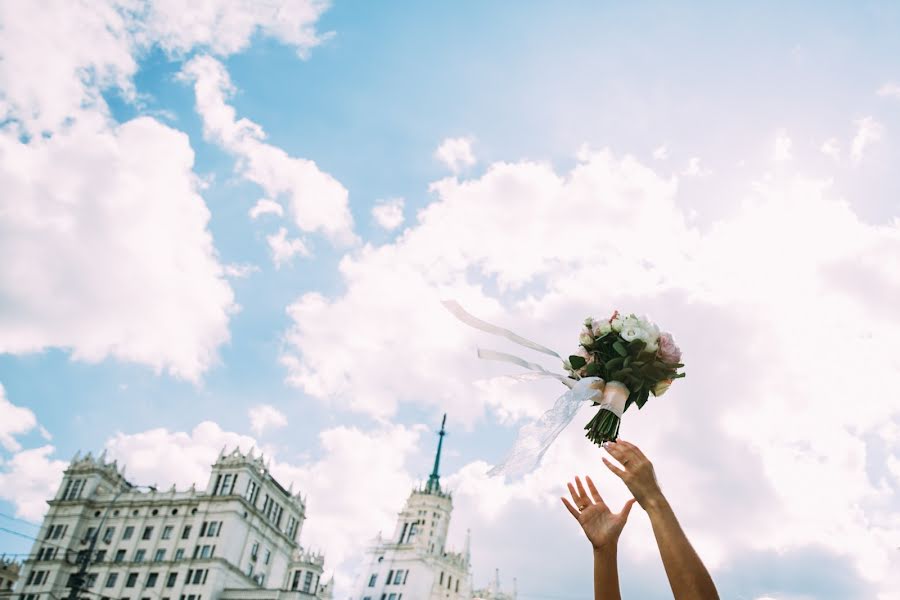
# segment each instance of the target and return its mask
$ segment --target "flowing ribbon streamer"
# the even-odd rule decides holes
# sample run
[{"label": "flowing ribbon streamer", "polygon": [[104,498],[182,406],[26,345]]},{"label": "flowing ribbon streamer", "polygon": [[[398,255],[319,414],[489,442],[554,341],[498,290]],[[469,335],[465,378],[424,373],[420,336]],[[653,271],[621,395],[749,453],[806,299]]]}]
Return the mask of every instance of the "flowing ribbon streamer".
[{"label": "flowing ribbon streamer", "polygon": [[[488,472],[489,476],[505,475],[514,477],[525,475],[538,467],[543,456],[555,439],[574,417],[583,402],[594,401],[603,391],[603,380],[596,377],[581,378],[577,381],[563,375],[551,372],[540,365],[510,354],[478,348],[478,357],[482,359],[503,361],[518,365],[533,372],[511,378],[517,379],[530,379],[542,377],[551,377],[559,380],[570,389],[556,400],[553,406],[535,421],[521,427],[511,450],[502,463],[494,467]],[[471,327],[502,337],[519,345],[562,359],[558,353],[508,330],[478,319],[467,312],[456,301],[448,300],[441,302],[454,316]]]}]

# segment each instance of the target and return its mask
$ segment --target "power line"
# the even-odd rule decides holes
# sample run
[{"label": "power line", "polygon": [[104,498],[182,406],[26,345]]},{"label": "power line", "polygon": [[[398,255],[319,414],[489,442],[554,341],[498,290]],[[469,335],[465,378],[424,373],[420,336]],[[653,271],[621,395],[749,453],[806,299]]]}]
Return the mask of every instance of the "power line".
[{"label": "power line", "polygon": [[41,528],[41,525],[19,518],[4,513],[0,513],[0,517],[2,517],[11,520],[20,522],[39,529]]}]

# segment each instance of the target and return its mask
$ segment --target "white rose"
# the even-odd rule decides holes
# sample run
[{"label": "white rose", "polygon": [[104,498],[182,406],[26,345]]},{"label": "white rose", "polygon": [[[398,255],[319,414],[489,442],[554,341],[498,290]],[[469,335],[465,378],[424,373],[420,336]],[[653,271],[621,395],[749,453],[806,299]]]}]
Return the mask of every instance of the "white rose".
[{"label": "white rose", "polygon": [[592,329],[594,336],[599,337],[608,333],[612,330],[612,328],[609,322],[605,320],[594,320],[592,324]]},{"label": "white rose", "polygon": [[593,336],[585,332],[581,332],[579,339],[581,344],[586,346],[592,344],[594,340],[593,341]]},{"label": "white rose", "polygon": [[645,351],[648,352],[655,353],[658,349],[658,342],[656,339],[652,339],[649,341],[645,340],[646,342]]},{"label": "white rose", "polygon": [[585,327],[589,328],[591,327],[593,322],[593,318],[591,317],[589,317],[585,319],[583,323]]},{"label": "white rose", "polygon": [[639,338],[641,330],[633,328],[624,328],[620,333],[620,335],[625,341],[630,342],[634,340]]},{"label": "white rose", "polygon": [[618,315],[612,319],[611,324],[611,329],[616,332],[622,331],[624,324],[625,319],[622,315]]},{"label": "white rose", "polygon": [[622,329],[631,329],[638,330],[642,328],[640,320],[636,316],[632,314],[624,319]]}]

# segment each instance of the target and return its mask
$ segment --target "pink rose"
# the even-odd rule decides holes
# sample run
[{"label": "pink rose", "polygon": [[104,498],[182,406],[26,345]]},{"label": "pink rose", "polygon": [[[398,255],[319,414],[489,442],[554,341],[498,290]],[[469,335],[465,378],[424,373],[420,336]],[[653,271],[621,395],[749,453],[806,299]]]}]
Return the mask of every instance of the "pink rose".
[{"label": "pink rose", "polygon": [[681,352],[679,348],[675,343],[671,334],[667,332],[660,334],[658,345],[659,343],[658,355],[665,363],[680,363],[681,357]]}]

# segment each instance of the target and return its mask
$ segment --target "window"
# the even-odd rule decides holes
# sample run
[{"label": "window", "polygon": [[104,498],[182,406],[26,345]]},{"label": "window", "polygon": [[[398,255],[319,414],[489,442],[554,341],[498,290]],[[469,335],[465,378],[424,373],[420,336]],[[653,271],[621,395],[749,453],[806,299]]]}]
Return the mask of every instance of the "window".
[{"label": "window", "polygon": [[103,540],[107,544],[111,543],[115,533],[115,527],[107,527],[104,533]]},{"label": "window", "polygon": [[151,588],[155,587],[158,579],[158,572],[152,572],[148,574],[146,583],[146,587]]},{"label": "window", "polygon": [[444,572],[441,572],[440,575],[439,581],[439,585],[442,585],[444,580]]},{"label": "window", "polygon": [[249,480],[246,492],[245,497],[250,503],[251,505],[255,506],[256,502],[256,498],[259,490],[259,486],[253,479]]},{"label": "window", "polygon": [[174,560],[182,560],[184,556],[184,549],[182,548],[178,548],[180,549],[176,549],[175,553]]},{"label": "window", "polygon": [[134,531],[134,527],[132,526],[126,526],[123,532],[122,540],[128,540],[132,538]]},{"label": "window", "polygon": [[165,557],[165,549],[158,549],[155,551],[154,558],[154,562],[160,562],[164,561]]},{"label": "window", "polygon": [[114,562],[119,563],[123,562],[125,558],[126,550],[122,549],[118,550],[117,550],[115,555]]},{"label": "window", "polygon": [[458,578],[456,584],[455,588],[455,592],[458,593],[459,591],[459,580]]},{"label": "window", "polygon": [[90,589],[95,586],[98,575],[97,573],[89,573],[86,578],[85,585],[86,588]]},{"label": "window", "polygon": [[152,526],[148,526],[144,528],[144,529],[142,537],[143,540],[147,540],[151,539],[151,536],[153,531],[153,527]]},{"label": "window", "polygon": [[189,538],[192,526],[190,525],[186,525],[183,530],[181,537],[181,539],[187,539]]},{"label": "window", "polygon": [[389,570],[386,580],[386,585],[390,585],[392,580],[392,577],[394,572],[393,570]]},{"label": "window", "polygon": [[87,543],[92,539],[96,532],[96,527],[88,527],[88,529],[86,530],[84,538],[82,543]]},{"label": "window", "polygon": [[264,564],[269,564],[271,556],[271,552],[270,549],[266,548],[265,550],[264,557]]},{"label": "window", "polygon": [[217,491],[214,491],[214,495],[227,495],[231,493],[231,489],[233,484],[232,480],[233,476],[232,474],[225,474],[219,481],[217,478],[217,485],[220,481],[222,483],[219,486]]},{"label": "window", "polygon": [[297,525],[297,520],[292,514],[288,520],[286,532],[287,536],[293,540],[295,536]]},{"label": "window", "polygon": [[100,550],[96,552],[95,561],[98,562],[104,562],[106,557],[106,550]]},{"label": "window", "polygon": [[115,587],[114,586],[116,583],[118,575],[119,574],[115,572],[112,572],[107,575],[105,586],[107,588]]},{"label": "window", "polygon": [[390,593],[388,600],[396,600],[396,593]]},{"label": "window", "polygon": [[402,579],[404,572],[403,570],[397,570],[394,580],[394,584],[400,584],[402,583]]},{"label": "window", "polygon": [[145,557],[146,551],[145,549],[138,549],[135,553],[134,558],[134,562],[143,562]]},{"label": "window", "polygon": [[255,562],[257,559],[259,546],[259,542],[254,542],[251,549],[251,560]]},{"label": "window", "polygon": [[83,488],[84,480],[80,479],[69,480],[64,489],[62,497],[63,500],[74,500],[80,497]]},{"label": "window", "polygon": [[211,546],[207,545],[205,545],[201,547],[200,558],[209,558],[211,555]]},{"label": "window", "polygon": [[452,580],[452,576],[448,575],[448,580],[447,589],[450,589],[451,587]]},{"label": "window", "polygon": [[126,582],[125,587],[130,588],[135,587],[138,577],[138,573],[129,573]]},{"label": "window", "polygon": [[377,579],[377,574],[371,574],[369,582],[368,587],[375,587],[375,586]]},{"label": "window", "polygon": [[292,582],[291,590],[294,591],[298,590],[302,571],[297,569],[294,574]]},{"label": "window", "polygon": [[407,581],[409,571],[407,568],[404,573],[403,582],[401,582],[405,585]]},{"label": "window", "polygon": [[411,543],[414,539],[417,532],[417,523],[411,523],[409,528],[408,535],[406,543]]},{"label": "window", "polygon": [[203,537],[206,535],[206,531],[208,526],[208,522],[204,521],[202,524],[198,537]]},{"label": "window", "polygon": [[309,592],[312,582],[313,576],[313,572],[307,570],[305,577],[303,587],[303,592]]},{"label": "window", "polygon": [[177,572],[170,572],[167,577],[166,586],[167,588],[171,588],[175,586],[177,581]]},{"label": "window", "polygon": [[166,540],[170,539],[173,531],[173,526],[165,526],[163,529],[161,536],[161,539]]}]

